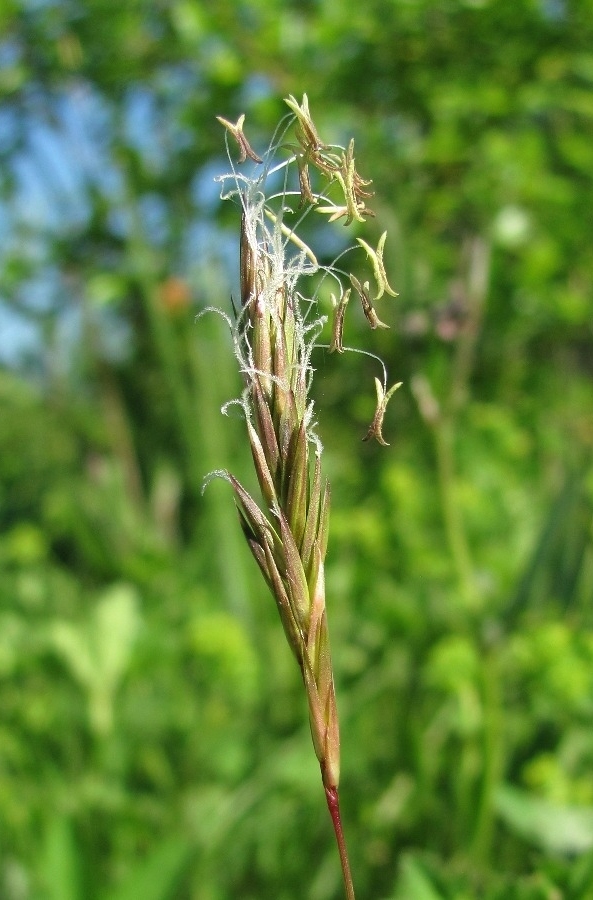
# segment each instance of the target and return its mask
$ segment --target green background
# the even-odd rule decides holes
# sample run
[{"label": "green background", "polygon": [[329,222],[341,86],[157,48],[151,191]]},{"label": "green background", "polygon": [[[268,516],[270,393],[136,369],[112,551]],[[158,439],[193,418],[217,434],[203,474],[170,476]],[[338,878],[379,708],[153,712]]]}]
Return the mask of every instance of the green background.
[{"label": "green background", "polygon": [[[237,273],[238,208],[220,203],[213,177],[228,169],[217,113],[233,120],[244,111],[251,143],[262,153],[284,111],[282,97],[306,91],[322,138],[343,144],[355,136],[358,170],[374,180],[376,217],[354,232],[374,244],[387,228],[386,263],[397,297],[376,304],[391,330],[369,332],[359,310],[350,310],[344,341],[379,355],[402,387],[393,397],[384,423],[388,449],[360,442],[373,415],[376,362],[361,354],[317,355],[314,394],[333,500],[326,592],[342,733],[342,807],[357,894],[363,900],[582,900],[593,897],[593,328],[593,4],[588,0],[343,0],[200,2],[189,0],[1,0],[0,21],[0,896],[4,900],[214,900],[342,897],[339,865],[308,730],[304,692],[274,608],[241,536],[229,487],[218,481],[201,494],[205,473],[226,466],[251,485],[250,454],[239,416],[221,417],[220,406],[241,392],[230,340],[222,320],[195,315],[211,304],[229,311]],[[346,230],[338,222],[315,248],[326,263],[344,246]]]}]

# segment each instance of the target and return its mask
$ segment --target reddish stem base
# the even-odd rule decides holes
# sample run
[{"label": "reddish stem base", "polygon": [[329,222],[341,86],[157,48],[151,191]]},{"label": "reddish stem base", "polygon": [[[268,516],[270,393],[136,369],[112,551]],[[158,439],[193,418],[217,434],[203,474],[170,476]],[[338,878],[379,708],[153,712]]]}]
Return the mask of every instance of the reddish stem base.
[{"label": "reddish stem base", "polygon": [[340,814],[338,791],[336,787],[329,787],[324,785],[328,809],[331,817],[334,830],[340,858],[347,900],[355,900],[354,888],[351,875],[350,868]]}]

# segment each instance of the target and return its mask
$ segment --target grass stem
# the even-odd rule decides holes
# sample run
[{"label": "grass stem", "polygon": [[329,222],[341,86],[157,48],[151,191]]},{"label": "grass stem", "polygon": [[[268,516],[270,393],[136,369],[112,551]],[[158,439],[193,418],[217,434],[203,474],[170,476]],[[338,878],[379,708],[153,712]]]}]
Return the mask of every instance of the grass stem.
[{"label": "grass stem", "polygon": [[346,896],[347,900],[355,900],[354,888],[351,874],[345,839],[342,826],[339,804],[338,789],[325,787],[326,799],[333,825],[341,864]]}]

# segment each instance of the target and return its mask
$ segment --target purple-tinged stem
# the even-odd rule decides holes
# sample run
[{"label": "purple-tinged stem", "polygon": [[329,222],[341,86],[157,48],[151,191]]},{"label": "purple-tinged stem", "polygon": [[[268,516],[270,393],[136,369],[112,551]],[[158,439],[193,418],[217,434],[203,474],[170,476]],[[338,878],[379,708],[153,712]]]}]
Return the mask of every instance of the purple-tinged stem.
[{"label": "purple-tinged stem", "polygon": [[338,792],[337,788],[325,786],[326,799],[333,825],[340,858],[347,900],[355,900],[355,896],[345,840],[342,825],[340,813]]}]

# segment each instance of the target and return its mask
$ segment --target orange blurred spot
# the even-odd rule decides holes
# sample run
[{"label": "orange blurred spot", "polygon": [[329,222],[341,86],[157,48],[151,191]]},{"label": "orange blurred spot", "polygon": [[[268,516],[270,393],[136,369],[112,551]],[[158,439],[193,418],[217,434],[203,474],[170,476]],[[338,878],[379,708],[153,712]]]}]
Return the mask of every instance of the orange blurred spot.
[{"label": "orange blurred spot", "polygon": [[178,277],[172,276],[161,283],[159,290],[159,297],[163,307],[169,312],[174,314],[184,310],[190,305],[191,298],[191,294],[189,286],[186,281]]}]

